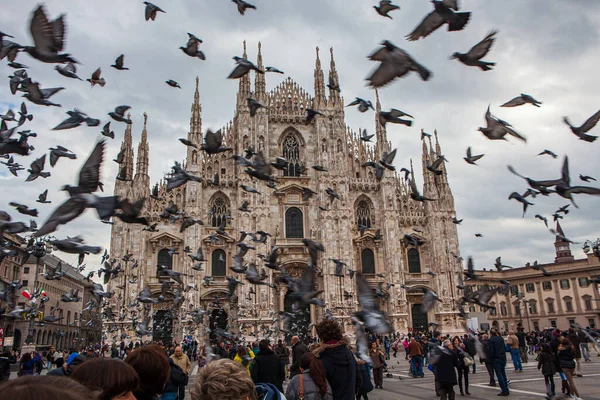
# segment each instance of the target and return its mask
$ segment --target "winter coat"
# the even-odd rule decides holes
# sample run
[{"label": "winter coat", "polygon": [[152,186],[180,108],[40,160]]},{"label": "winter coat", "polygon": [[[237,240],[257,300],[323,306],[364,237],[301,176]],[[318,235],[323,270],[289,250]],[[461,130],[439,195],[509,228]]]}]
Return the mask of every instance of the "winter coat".
[{"label": "winter coat", "polygon": [[361,383],[360,373],[356,374],[358,370],[356,361],[352,353],[348,348],[349,343],[346,338],[338,341],[332,341],[328,343],[323,343],[313,351],[316,357],[320,359],[326,374],[327,380],[331,386],[333,395],[336,400],[354,400],[356,392],[360,389]]},{"label": "winter coat", "polygon": [[452,351],[445,347],[441,352],[441,353],[435,365],[434,371],[435,377],[435,381],[449,384],[456,385],[458,381],[457,380],[456,370],[459,366],[459,361],[457,355]]},{"label": "winter coat", "polygon": [[[233,361],[240,363],[241,365],[245,367],[249,375],[251,374],[251,372],[250,367],[252,363],[251,361],[244,365],[244,361],[242,357],[239,356],[239,354],[236,354]],[[254,356],[254,355],[251,351],[249,355],[253,360]]]},{"label": "winter coat", "polygon": [[285,378],[285,371],[281,363],[279,356],[269,349],[260,351],[255,356],[251,372],[252,380],[256,383],[270,383],[276,386],[280,392],[283,392],[282,384]]},{"label": "winter coat", "polygon": [[180,386],[185,386],[188,382],[187,376],[183,370],[180,366],[174,363],[173,359],[169,357],[170,371],[169,378],[164,388],[163,393],[171,393],[178,392]]},{"label": "winter coat", "polygon": [[463,340],[463,343],[465,347],[466,352],[472,357],[474,357],[477,353],[476,347],[475,344],[475,339],[471,337],[470,337]]},{"label": "winter coat", "polygon": [[575,359],[574,350],[571,346],[566,346],[563,350],[559,350],[557,354],[557,358],[561,369],[572,369],[576,367]]},{"label": "winter coat", "polygon": [[527,336],[525,332],[524,331],[520,331],[515,334],[515,335],[517,338],[519,347],[524,347],[527,345],[526,336]]},{"label": "winter coat", "polygon": [[370,372],[371,368],[369,364],[364,363],[358,365],[359,371],[361,375],[362,380],[361,381],[361,385],[358,393],[365,394],[371,392],[374,388],[371,378],[371,374]]},{"label": "winter coat", "polygon": [[9,380],[11,372],[10,369],[10,365],[14,363],[12,359],[5,357],[0,357],[0,382],[4,381]]},{"label": "winter coat", "polygon": [[503,338],[500,336],[496,336],[492,335],[488,340],[488,358],[491,362],[498,361],[502,361],[506,365],[506,357],[505,344]]},{"label": "winter coat", "polygon": [[290,368],[290,380],[294,376],[300,373],[299,366],[299,361],[302,355],[308,352],[308,349],[306,345],[300,341],[297,341],[292,347],[292,364]]},{"label": "winter coat", "polygon": [[554,354],[547,352],[541,352],[538,357],[538,370],[542,370],[541,371],[543,375],[553,375],[557,372],[556,365],[556,360]]},{"label": "winter coat", "polygon": [[509,335],[507,339],[506,344],[508,344],[511,350],[514,349],[518,349],[519,347],[519,339],[514,335]]},{"label": "winter coat", "polygon": [[409,356],[412,357],[419,356],[423,356],[423,350],[421,344],[418,342],[412,342],[412,340],[409,344],[408,348]]},{"label": "winter coat", "polygon": [[372,360],[372,367],[375,369],[384,367],[385,361],[383,353],[380,350],[376,349],[378,350],[369,349],[369,355]]},{"label": "winter coat", "polygon": [[219,344],[216,349],[215,351],[215,355],[219,356],[220,359],[224,359],[229,358],[229,356],[227,351],[225,348],[221,348]]},{"label": "winter coat", "polygon": [[[304,400],[333,400],[331,386],[327,382],[327,392],[325,396],[321,395],[318,388],[310,376],[308,368],[302,372],[304,389]],[[299,385],[300,373],[292,378],[284,393],[287,400],[294,400],[299,399],[300,394]]]}]

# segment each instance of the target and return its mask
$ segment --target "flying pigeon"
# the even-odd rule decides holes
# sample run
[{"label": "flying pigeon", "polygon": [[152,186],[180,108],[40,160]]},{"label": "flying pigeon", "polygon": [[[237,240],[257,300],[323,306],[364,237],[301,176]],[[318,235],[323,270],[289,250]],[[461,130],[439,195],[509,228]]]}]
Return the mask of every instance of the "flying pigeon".
[{"label": "flying pigeon", "polygon": [[145,13],[145,19],[146,21],[150,20],[154,21],[156,17],[158,12],[167,13],[159,7],[152,3],[145,1],[144,2],[145,6],[146,4]]},{"label": "flying pigeon", "polygon": [[434,10],[427,15],[413,31],[413,32],[406,36],[408,41],[414,41],[428,36],[443,25],[448,24],[448,31],[459,31],[463,29],[469,21],[471,13],[469,12],[454,12],[458,10],[457,0],[433,0]]},{"label": "flying pigeon", "polygon": [[538,101],[531,96],[523,93],[522,93],[518,96],[514,98],[500,106],[501,107],[515,107],[520,106],[526,104],[531,104],[536,107],[540,107],[541,102]]},{"label": "flying pigeon", "polygon": [[111,65],[111,67],[116,69],[119,70],[129,70],[129,68],[124,67],[124,54],[122,54],[115,60],[115,64]]},{"label": "flying pigeon", "polygon": [[593,115],[588,119],[587,119],[585,123],[579,127],[576,127],[571,124],[567,116],[562,119],[570,128],[572,132],[582,140],[589,142],[594,142],[599,136],[588,135],[587,132],[593,128],[594,128],[600,119],[600,110]]},{"label": "flying pigeon", "polygon": [[392,19],[393,19],[388,13],[394,10],[396,10],[400,9],[400,7],[396,5],[392,4],[391,0],[380,0],[379,5],[380,6],[373,6],[373,7],[379,15]]},{"label": "flying pigeon", "polygon": [[369,60],[381,62],[375,70],[366,80],[369,81],[369,85],[374,88],[382,87],[391,82],[396,78],[404,77],[408,72],[413,71],[417,72],[420,76],[422,80],[427,81],[432,76],[431,72],[422,65],[416,62],[410,55],[387,40],[381,42],[381,47],[369,56]]}]

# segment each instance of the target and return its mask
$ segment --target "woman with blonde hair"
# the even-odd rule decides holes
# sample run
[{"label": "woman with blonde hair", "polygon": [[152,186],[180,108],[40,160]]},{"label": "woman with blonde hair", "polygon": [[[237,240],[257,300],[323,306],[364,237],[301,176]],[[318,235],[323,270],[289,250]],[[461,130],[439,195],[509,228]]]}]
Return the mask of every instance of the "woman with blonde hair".
[{"label": "woman with blonde hair", "polygon": [[197,380],[190,390],[191,400],[256,400],[256,395],[255,386],[246,369],[239,364],[229,359],[219,359],[206,364],[199,372]]}]

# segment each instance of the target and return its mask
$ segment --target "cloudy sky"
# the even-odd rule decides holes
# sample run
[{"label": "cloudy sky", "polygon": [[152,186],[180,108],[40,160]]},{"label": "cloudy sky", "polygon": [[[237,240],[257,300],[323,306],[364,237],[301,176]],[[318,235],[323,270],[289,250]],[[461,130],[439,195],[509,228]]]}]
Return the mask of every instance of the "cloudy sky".
[{"label": "cloudy sky", "polygon": [[[121,103],[132,106],[134,145],[137,151],[144,111],[149,114],[150,172],[152,182],[161,178],[174,161],[185,157],[185,147],[175,140],[188,132],[195,77],[199,75],[204,128],[219,128],[233,117],[238,82],[225,79],[234,65],[231,57],[242,53],[242,41],[247,40],[249,59],[256,60],[257,44],[261,40],[264,62],[286,71],[286,76],[267,74],[268,89],[273,89],[288,75],[312,94],[316,46],[320,46],[325,75],[329,65],[328,49],[333,46],[342,93],[347,103],[357,96],[374,100],[374,92],[366,87],[364,79],[375,65],[366,58],[384,38],[403,48],[434,73],[427,83],[412,74],[379,91],[383,108],[399,108],[415,116],[414,127],[389,126],[388,137],[397,149],[396,166],[407,166],[410,158],[421,160],[420,128],[438,131],[455,199],[458,218],[465,220],[459,227],[461,254],[474,256],[477,267],[489,267],[500,254],[505,264],[522,265],[528,261],[553,262],[553,237],[534,214],[549,216],[569,201],[555,197],[535,199],[525,218],[521,219],[521,204],[507,199],[512,191],[524,192],[527,184],[506,170],[507,163],[534,179],[558,179],[564,154],[570,156],[572,182],[578,183],[578,173],[600,177],[599,143],[580,142],[561,121],[566,114],[578,126],[600,108],[600,79],[597,72],[600,61],[600,2],[580,0],[565,2],[539,0],[461,1],[462,10],[472,11],[471,21],[461,33],[440,30],[417,42],[406,42],[405,37],[433,7],[428,1],[397,1],[402,10],[392,12],[393,20],[380,17],[373,9],[374,0],[254,0],[258,9],[241,16],[229,0],[156,0],[165,11],[153,22],[144,21],[144,2],[135,0],[74,1],[48,0],[45,7],[51,18],[67,13],[67,51],[82,63],[77,73],[86,80],[97,67],[102,67],[107,86],[91,89],[89,83],[63,78],[48,64],[43,64],[22,53],[17,61],[30,66],[29,74],[44,87],[67,87],[52,99],[64,107],[50,108],[27,104],[35,119],[25,127],[39,133],[31,142],[37,148],[29,158],[15,157],[26,167],[52,145],[65,145],[80,156],[75,161],[61,159],[48,179],[25,184],[26,172],[16,178],[0,167],[0,209],[10,210],[9,200],[38,206],[40,224],[66,196],[57,190],[63,184],[75,182],[78,170],[98,139],[100,129],[84,127],[63,131],[49,130],[66,117],[64,113],[75,106],[106,123],[108,112]],[[598,197],[576,196],[580,209],[573,209],[561,223],[567,236],[576,242],[598,237]],[[29,18],[38,1],[23,0],[2,5],[0,28],[24,45],[30,45]],[[448,59],[454,51],[465,52],[494,28],[501,33],[486,60],[498,63],[494,71],[484,72]],[[110,227],[99,223],[93,211],[87,211],[84,216],[57,231],[59,237],[82,234],[90,245],[110,246]],[[488,141],[476,128],[485,125],[484,114],[489,103],[493,114],[509,122],[528,139],[527,143]],[[188,31],[205,40],[202,48],[208,57],[205,62],[185,56],[178,48],[186,42]],[[356,131],[360,126],[374,132],[374,115],[347,108],[346,123]],[[528,105],[513,109],[497,107],[521,93],[528,93],[544,103],[540,109]],[[0,112],[18,108],[22,99],[9,93],[7,81],[0,91]],[[106,161],[102,171],[106,194],[112,192],[118,164]],[[109,143],[108,161],[117,155],[125,125],[111,123],[118,137]],[[468,146],[477,154],[486,154],[477,167],[466,164],[462,159]],[[123,53],[128,71],[120,72],[108,67]],[[52,204],[41,205],[33,201],[47,187]],[[163,82],[169,78],[180,82],[182,90],[170,88]],[[545,149],[553,150],[560,157],[535,156]],[[3,62],[0,68],[5,77],[14,71]],[[573,246],[576,257],[584,256],[579,246]],[[66,260],[75,263],[76,256],[62,254]],[[473,236],[478,231],[485,236],[479,240]],[[27,220],[13,211],[16,220]],[[600,135],[600,126],[590,133]],[[99,260],[90,257],[88,265]]]}]

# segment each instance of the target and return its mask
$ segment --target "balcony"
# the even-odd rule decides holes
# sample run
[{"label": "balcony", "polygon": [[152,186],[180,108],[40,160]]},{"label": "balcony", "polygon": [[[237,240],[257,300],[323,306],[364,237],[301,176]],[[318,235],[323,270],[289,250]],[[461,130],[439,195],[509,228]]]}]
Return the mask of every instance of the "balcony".
[{"label": "balcony", "polygon": [[426,273],[408,273],[406,274],[405,275],[405,284],[409,285],[420,284],[428,284],[431,282],[432,276]]}]

